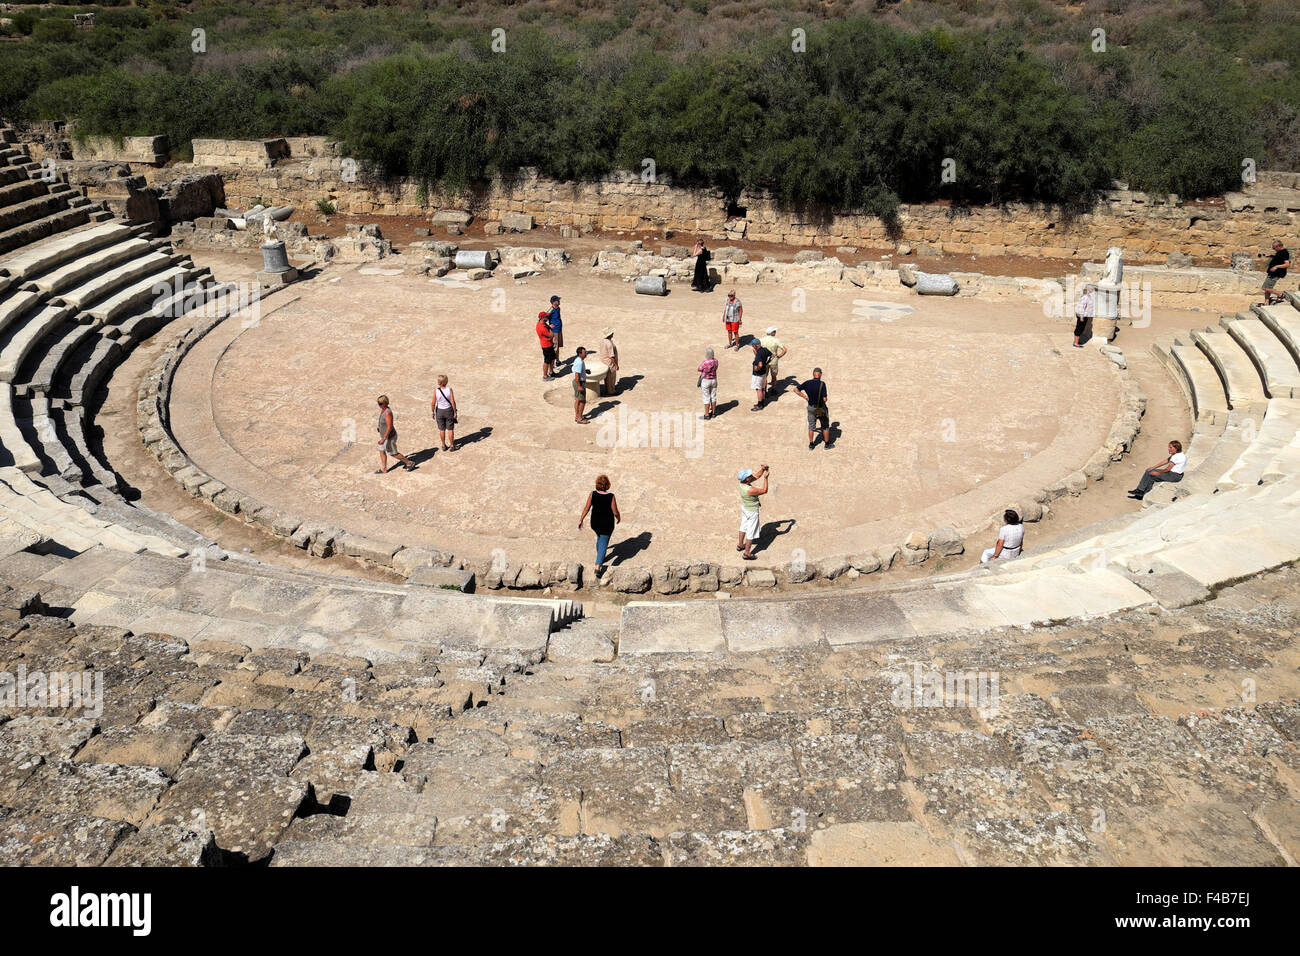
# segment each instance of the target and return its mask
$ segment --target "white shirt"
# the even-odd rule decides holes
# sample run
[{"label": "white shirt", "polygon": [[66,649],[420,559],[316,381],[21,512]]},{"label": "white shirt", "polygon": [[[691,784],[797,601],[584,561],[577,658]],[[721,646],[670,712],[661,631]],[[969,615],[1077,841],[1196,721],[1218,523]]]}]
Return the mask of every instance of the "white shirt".
[{"label": "white shirt", "polygon": [[1184,473],[1186,462],[1186,453],[1178,452],[1169,457],[1172,465],[1171,472],[1180,475]]},{"label": "white shirt", "polygon": [[1008,550],[1020,550],[1023,541],[1024,531],[1023,523],[1015,525],[1003,525],[999,532],[999,538],[1003,543],[1003,548],[1004,552]]}]

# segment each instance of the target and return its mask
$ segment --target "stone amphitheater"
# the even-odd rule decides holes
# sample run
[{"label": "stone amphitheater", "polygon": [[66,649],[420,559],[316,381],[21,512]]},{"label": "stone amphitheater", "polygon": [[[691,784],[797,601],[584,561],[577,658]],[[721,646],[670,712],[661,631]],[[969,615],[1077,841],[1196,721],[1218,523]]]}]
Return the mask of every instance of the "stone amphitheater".
[{"label": "stone amphitheater", "polygon": [[[962,545],[935,533],[819,568],[802,579],[776,567],[770,593],[712,563],[645,573],[645,587],[600,590],[571,561],[494,570],[431,548],[404,548],[262,504],[193,462],[171,428],[172,387],[188,353],[239,313],[228,287],[148,228],[119,219],[63,182],[48,182],[11,130],[0,131],[0,605],[0,862],[27,865],[310,866],[387,865],[1294,865],[1300,854],[1300,652],[1300,473],[1300,300],[1223,317],[1218,326],[1156,338],[1152,350],[1190,406],[1189,473],[1130,510],[1037,542],[1014,563],[873,580],[869,575]],[[1121,384],[1115,423],[1100,459],[1056,489],[1062,497],[1098,480],[1131,449],[1147,398]],[[139,473],[141,459],[172,487],[174,507],[151,507],[119,469]],[[238,541],[265,538],[257,560]],[[77,695],[98,680],[103,695]]]}]

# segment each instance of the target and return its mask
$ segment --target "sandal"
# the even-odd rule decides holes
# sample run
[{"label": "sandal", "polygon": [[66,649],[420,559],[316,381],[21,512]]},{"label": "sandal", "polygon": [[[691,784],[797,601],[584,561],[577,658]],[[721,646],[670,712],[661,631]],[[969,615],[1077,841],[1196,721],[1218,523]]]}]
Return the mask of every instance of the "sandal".
[{"label": "sandal", "polygon": [[757,555],[749,554],[745,554],[741,556],[743,560],[756,560]]}]

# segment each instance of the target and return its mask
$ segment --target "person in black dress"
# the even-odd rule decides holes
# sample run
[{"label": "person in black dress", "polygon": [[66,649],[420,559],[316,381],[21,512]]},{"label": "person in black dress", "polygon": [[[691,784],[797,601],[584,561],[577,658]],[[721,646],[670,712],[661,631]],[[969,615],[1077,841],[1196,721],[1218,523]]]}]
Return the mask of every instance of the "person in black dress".
[{"label": "person in black dress", "polygon": [[603,474],[596,477],[595,488],[588,496],[578,523],[580,530],[589,512],[591,516],[591,527],[596,536],[596,564],[595,573],[598,578],[603,574],[607,548],[616,524],[622,521],[615,496],[610,490],[610,479]]},{"label": "person in black dress", "polygon": [[697,239],[692,255],[696,258],[692,283],[692,290],[700,292],[711,292],[712,284],[707,265],[711,258],[711,254],[702,241]]}]

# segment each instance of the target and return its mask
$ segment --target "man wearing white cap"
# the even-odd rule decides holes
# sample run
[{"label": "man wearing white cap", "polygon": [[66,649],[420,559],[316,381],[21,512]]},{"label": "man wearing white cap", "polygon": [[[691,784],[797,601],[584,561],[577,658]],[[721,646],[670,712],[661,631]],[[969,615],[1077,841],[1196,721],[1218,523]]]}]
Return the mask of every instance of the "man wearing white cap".
[{"label": "man wearing white cap", "polygon": [[[755,560],[753,545],[758,536],[761,525],[760,516],[760,496],[768,492],[769,465],[761,464],[757,472],[747,468],[738,472],[737,477],[741,502],[741,519],[737,551],[741,551],[743,560]],[[763,479],[761,486],[756,483],[759,478]]]},{"label": "man wearing white cap", "polygon": [[601,383],[600,395],[611,396],[616,393],[617,380],[619,364],[617,347],[612,340],[615,331],[611,328],[605,327],[602,331],[602,337],[599,347],[600,360],[607,366],[607,371]]},{"label": "man wearing white cap", "polygon": [[771,353],[767,371],[769,389],[774,388],[778,379],[779,365],[780,358],[786,354],[787,350],[776,336],[777,327],[767,327],[766,334],[761,340],[761,345]]}]

